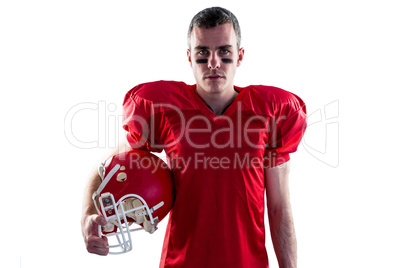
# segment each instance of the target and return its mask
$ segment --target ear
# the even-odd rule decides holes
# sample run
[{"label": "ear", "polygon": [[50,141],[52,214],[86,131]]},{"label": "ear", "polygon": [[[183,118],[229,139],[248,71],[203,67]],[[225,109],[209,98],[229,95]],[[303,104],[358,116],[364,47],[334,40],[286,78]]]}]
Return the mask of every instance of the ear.
[{"label": "ear", "polygon": [[241,64],[244,56],[244,48],[240,48],[239,51],[239,53],[237,62],[237,66],[238,68]]},{"label": "ear", "polygon": [[191,53],[190,49],[187,49],[187,57],[190,64],[190,67],[192,67]]}]

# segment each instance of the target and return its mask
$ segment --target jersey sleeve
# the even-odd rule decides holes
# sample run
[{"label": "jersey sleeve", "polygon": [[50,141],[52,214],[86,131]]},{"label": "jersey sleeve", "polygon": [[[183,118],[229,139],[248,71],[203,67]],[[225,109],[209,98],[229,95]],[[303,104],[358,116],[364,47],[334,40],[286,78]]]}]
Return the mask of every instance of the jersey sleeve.
[{"label": "jersey sleeve", "polygon": [[269,126],[269,139],[265,153],[265,167],[274,167],[282,164],[290,160],[290,154],[296,151],[305,131],[307,124],[306,106],[302,100],[298,96],[291,94],[286,103],[280,105],[277,111],[279,111],[273,119]]},{"label": "jersey sleeve", "polygon": [[145,150],[149,151],[160,152],[163,150],[155,136],[155,131],[152,120],[152,113],[153,106],[151,101],[142,98],[137,94],[141,87],[141,85],[135,87],[128,92],[125,97],[123,104],[123,128],[127,131],[126,136],[128,142],[133,149]]}]

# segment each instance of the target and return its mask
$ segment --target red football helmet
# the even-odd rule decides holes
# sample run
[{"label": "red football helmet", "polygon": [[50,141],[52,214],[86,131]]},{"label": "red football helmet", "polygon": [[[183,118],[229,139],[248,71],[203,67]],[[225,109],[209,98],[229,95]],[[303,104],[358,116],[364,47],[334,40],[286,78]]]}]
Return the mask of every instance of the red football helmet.
[{"label": "red football helmet", "polygon": [[[128,152],[122,153],[114,156],[99,166],[99,174],[103,181],[97,190],[93,195],[93,199],[98,213],[104,217],[109,223],[101,228],[99,225],[99,236],[116,237],[117,243],[109,246],[109,254],[116,254],[128,252],[132,249],[131,231],[144,230],[152,234],[157,229],[157,225],[169,212],[173,204],[174,198],[174,189],[172,176],[170,170],[164,161],[155,155],[145,151],[133,150]],[[140,225],[141,227],[130,229],[129,227],[133,222]],[[113,249],[120,246],[121,251],[113,251]]]}]

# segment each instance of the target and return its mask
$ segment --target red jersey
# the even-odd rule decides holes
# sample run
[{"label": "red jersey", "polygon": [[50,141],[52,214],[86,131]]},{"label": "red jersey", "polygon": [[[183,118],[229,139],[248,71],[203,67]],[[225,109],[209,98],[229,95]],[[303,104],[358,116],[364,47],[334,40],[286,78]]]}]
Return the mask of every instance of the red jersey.
[{"label": "red jersey", "polygon": [[264,200],[265,187],[264,168],[276,166],[289,160],[289,153],[296,151],[306,126],[306,108],[302,100],[294,94],[275,87],[261,86],[235,87],[238,94],[232,104],[224,111],[223,115],[216,116],[197,94],[195,90],[196,85],[188,85],[181,82],[160,81],[138,85],[128,92],[123,103],[124,120],[123,125],[129,142],[133,148],[160,152],[165,149],[168,164],[173,173],[176,195],[166,231],[161,260],[160,267],[218,267],[265,268],[269,266],[265,243],[264,212],[265,207]]}]

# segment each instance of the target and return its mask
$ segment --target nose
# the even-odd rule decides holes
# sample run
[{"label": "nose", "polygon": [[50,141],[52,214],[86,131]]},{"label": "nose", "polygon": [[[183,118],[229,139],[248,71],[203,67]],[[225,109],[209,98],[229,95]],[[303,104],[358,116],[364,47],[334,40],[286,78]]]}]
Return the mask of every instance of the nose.
[{"label": "nose", "polygon": [[212,70],[213,69],[219,69],[220,67],[220,61],[218,56],[213,53],[212,53],[211,57],[209,59],[208,64],[208,68]]}]

